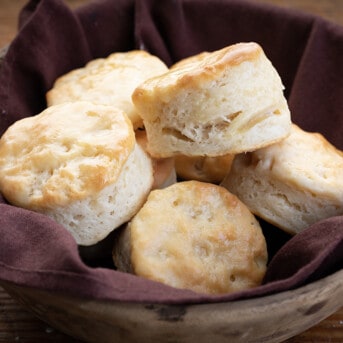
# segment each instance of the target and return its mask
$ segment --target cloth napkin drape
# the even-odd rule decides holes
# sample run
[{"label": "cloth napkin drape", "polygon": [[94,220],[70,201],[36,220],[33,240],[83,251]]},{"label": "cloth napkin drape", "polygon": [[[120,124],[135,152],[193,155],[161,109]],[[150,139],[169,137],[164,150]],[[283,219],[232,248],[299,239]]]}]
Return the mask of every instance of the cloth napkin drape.
[{"label": "cloth napkin drape", "polygon": [[[19,30],[0,66],[0,135],[17,119],[37,114],[46,107],[45,95],[57,77],[71,70],[82,66],[91,59],[108,56],[111,52],[144,49],[161,58],[169,65],[183,58],[206,50],[211,51],[239,42],[255,41],[260,44],[282,78],[293,121],[305,130],[321,132],[336,147],[343,149],[343,62],[343,28],[320,18],[292,11],[242,0],[167,0],[103,0],[92,2],[74,11],[59,0],[31,0],[22,10],[19,19]],[[174,304],[216,302],[243,299],[272,294],[301,286],[319,279],[341,269],[343,265],[343,216],[328,218],[313,225],[294,237],[290,237],[268,224],[261,222],[267,239],[270,259],[266,276],[262,285],[253,289],[231,294],[215,295],[198,294],[188,290],[177,289],[132,275],[119,272],[108,266],[89,266],[80,257],[77,245],[71,235],[61,226],[43,215],[9,205],[2,197],[0,203],[0,280],[22,285],[91,299]]]}]

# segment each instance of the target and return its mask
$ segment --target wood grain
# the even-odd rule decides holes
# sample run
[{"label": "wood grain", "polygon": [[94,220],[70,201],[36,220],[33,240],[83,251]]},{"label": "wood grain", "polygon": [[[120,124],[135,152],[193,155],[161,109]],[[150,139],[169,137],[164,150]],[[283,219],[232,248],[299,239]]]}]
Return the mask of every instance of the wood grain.
[{"label": "wood grain", "polygon": [[80,342],[53,329],[24,309],[18,302],[14,300],[0,287],[0,342],[13,343],[53,342],[73,343]]},{"label": "wood grain", "polygon": [[[63,334],[46,325],[43,321],[39,320],[21,306],[17,301],[13,299],[0,287],[0,342],[13,343],[22,342],[20,343],[49,342],[56,343],[60,342],[67,343],[78,343],[79,341]],[[327,19],[337,23],[343,26],[343,0],[290,0],[286,1],[282,0],[250,0],[254,2],[267,3],[283,7],[294,8],[306,12],[322,16]],[[287,343],[313,343],[326,342],[339,343],[343,342],[343,308],[325,320],[303,333],[291,339],[287,340]],[[21,8],[26,4],[27,0],[0,0],[0,48],[10,43],[17,33],[18,14]],[[89,1],[86,0],[67,0],[66,2],[72,9]]]}]

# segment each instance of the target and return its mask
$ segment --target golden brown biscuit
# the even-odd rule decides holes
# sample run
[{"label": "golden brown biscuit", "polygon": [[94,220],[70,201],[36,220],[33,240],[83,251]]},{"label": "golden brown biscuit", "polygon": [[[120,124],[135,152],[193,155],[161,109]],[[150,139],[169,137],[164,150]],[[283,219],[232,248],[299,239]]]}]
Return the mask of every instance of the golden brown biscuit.
[{"label": "golden brown biscuit", "polygon": [[208,54],[201,54],[198,58],[194,56],[174,67],[162,75],[149,79],[136,88],[132,96],[134,104],[142,117],[148,137],[148,151],[155,157],[168,157],[176,155],[203,156],[214,156],[251,151],[279,141],[289,134],[291,122],[289,109],[283,94],[283,86],[279,75],[265,55],[261,47],[255,43],[239,43]]},{"label": "golden brown biscuit", "polygon": [[132,104],[131,95],[136,86],[137,86],[148,78],[161,74],[168,70],[167,66],[158,58],[144,51],[135,51],[114,53],[105,58],[100,58],[90,61],[85,67],[74,70],[58,78],[50,91],[46,94],[48,106],[65,102],[83,100],[89,101],[100,104],[114,106],[124,111],[130,118],[135,128],[142,126],[142,120]]},{"label": "golden brown biscuit", "polygon": [[131,122],[123,112],[110,106],[97,105],[87,102],[73,102],[49,107],[40,114],[17,121],[6,131],[0,140],[0,189],[5,198],[12,204],[46,214],[65,226],[73,235],[79,245],[91,245],[101,240],[118,226],[127,221],[136,213],[145,200],[153,181],[151,160],[136,142]]},{"label": "golden brown biscuit", "polygon": [[135,216],[116,242],[113,252],[113,258],[116,265],[119,269],[178,288],[190,289],[197,292],[216,294],[238,291],[259,285],[265,273],[267,260],[267,252],[265,240],[258,222],[244,204],[236,197],[223,188],[213,184],[194,181],[186,181],[177,183],[161,190],[155,190],[151,192],[145,204]]},{"label": "golden brown biscuit", "polygon": [[281,142],[254,152],[240,155],[235,157],[231,170],[222,185],[235,194],[249,207],[252,212],[269,222],[286,231],[295,234],[301,231],[310,225],[322,219],[343,214],[343,153],[330,144],[321,134],[305,132],[293,123],[290,136]]},{"label": "golden brown biscuit", "polygon": [[231,165],[234,157],[233,153],[220,156],[215,157],[203,156],[190,156],[180,155],[175,157],[175,167],[177,176],[183,180],[195,180],[212,183],[219,184],[230,171]]}]

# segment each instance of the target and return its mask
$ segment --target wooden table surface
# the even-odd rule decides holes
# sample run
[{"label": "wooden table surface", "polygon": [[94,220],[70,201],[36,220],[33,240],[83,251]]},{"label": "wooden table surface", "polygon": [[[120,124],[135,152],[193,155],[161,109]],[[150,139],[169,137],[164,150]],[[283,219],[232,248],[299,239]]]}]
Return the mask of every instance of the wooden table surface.
[{"label": "wooden table surface", "polygon": [[[81,342],[59,332],[48,326],[43,322],[37,319],[13,299],[0,287],[0,342],[13,343],[55,342],[72,343]],[[343,0],[252,0],[250,1],[270,3],[279,6],[294,8],[307,12],[322,16],[343,26]],[[343,342],[343,308],[342,308],[325,320],[303,333],[291,339],[287,340],[287,343],[292,343]],[[18,14],[20,10],[26,2],[26,0],[0,0],[0,47],[7,45],[15,37],[17,30],[17,22]],[[87,0],[65,0],[73,8],[87,2]]]}]

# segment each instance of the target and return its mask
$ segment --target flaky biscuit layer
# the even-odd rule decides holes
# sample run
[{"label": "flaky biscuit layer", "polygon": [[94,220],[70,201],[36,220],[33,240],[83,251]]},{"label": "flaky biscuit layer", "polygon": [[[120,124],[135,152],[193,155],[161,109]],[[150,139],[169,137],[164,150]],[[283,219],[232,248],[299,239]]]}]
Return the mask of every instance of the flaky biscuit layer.
[{"label": "flaky biscuit layer", "polygon": [[291,133],[284,141],[250,153],[236,156],[230,171],[222,185],[238,196],[250,209],[255,214],[283,229],[294,234],[301,231],[310,225],[322,219],[343,214],[343,153],[330,144],[321,134],[306,132],[293,123]]},{"label": "flaky biscuit layer", "polygon": [[141,115],[148,135],[148,148],[151,154],[156,157],[167,157],[181,154],[190,156],[199,155],[214,156],[251,151],[276,142],[284,138],[289,134],[291,121],[288,106],[283,94],[283,85],[277,72],[265,55],[261,47],[255,43],[239,43],[211,53],[203,53],[180,62],[164,74],[149,79],[136,88],[132,96],[133,101],[138,111]]}]

